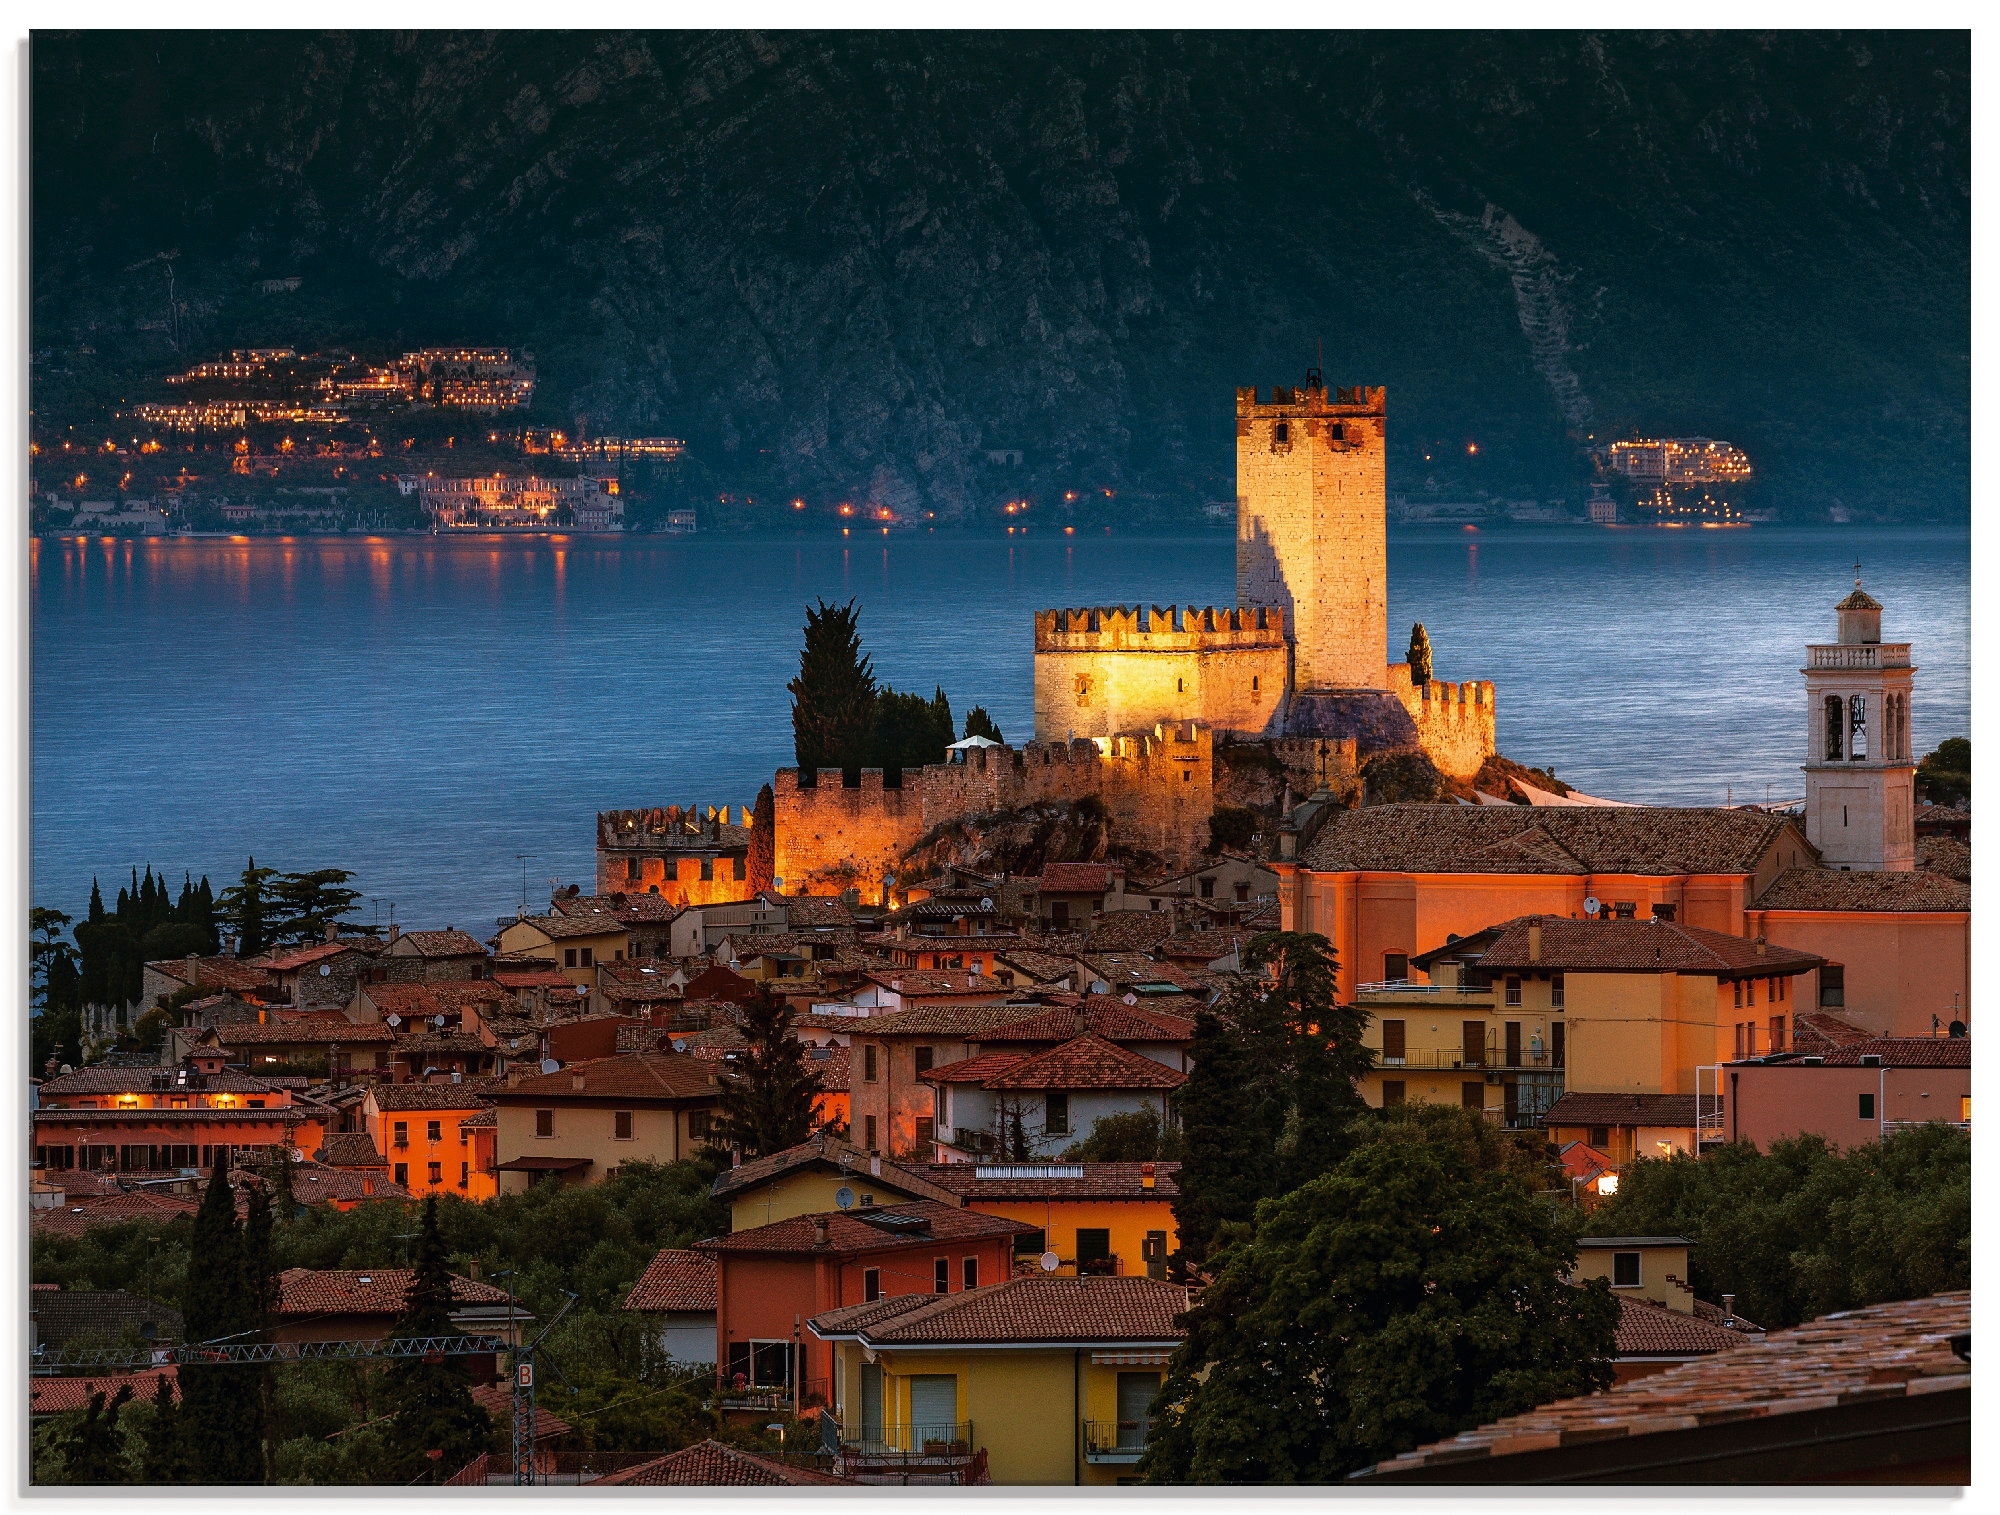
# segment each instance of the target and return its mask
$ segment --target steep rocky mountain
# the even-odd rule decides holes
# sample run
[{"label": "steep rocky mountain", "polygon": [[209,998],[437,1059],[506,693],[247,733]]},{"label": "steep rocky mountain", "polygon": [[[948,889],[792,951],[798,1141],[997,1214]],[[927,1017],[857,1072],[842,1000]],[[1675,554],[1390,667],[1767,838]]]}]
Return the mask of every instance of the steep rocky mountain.
[{"label": "steep rocky mountain", "polygon": [[[531,349],[548,418],[683,435],[715,477],[811,495],[967,513],[1017,490],[1114,492],[1120,507],[1230,497],[1233,386],[1298,381],[1322,344],[1328,381],[1390,387],[1393,489],[1579,495],[1588,440],[1640,431],[1720,436],[1750,450],[1763,500],[1791,514],[1963,518],[1969,479],[1969,45],[1964,34],[1260,34],[250,33],[40,34],[34,42],[34,347],[49,356],[39,409],[109,402],[190,354],[230,345],[482,341]],[[1024,451],[1020,473],[987,462],[1000,448]],[[179,314],[165,319],[169,251]]]}]

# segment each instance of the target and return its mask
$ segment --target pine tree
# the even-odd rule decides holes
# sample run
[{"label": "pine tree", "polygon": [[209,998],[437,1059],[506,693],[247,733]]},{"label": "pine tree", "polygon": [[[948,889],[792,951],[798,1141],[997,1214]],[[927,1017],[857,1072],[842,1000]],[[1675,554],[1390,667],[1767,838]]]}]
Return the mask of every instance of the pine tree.
[{"label": "pine tree", "polygon": [[1432,680],[1432,650],[1426,629],[1422,623],[1416,623],[1412,629],[1407,658],[1411,682],[1416,685],[1424,685]]},{"label": "pine tree", "polygon": [[[246,1184],[247,1206],[242,1232],[244,1288],[253,1326],[262,1333],[274,1324],[279,1301],[279,1286],[272,1242],[274,1210],[263,1184]],[[275,1420],[274,1383],[270,1365],[258,1365],[247,1369],[246,1378],[254,1373],[255,1407],[245,1405],[243,1434],[262,1450],[264,1482],[275,1482],[275,1468],[272,1460],[275,1449],[264,1431]],[[254,1435],[250,1417],[254,1407]]]},{"label": "pine tree", "polygon": [[[187,1341],[247,1343],[257,1323],[245,1262],[245,1250],[227,1170],[228,1149],[218,1148],[212,1175],[193,1223],[182,1311]],[[240,1364],[188,1363],[180,1367],[180,1390],[187,1436],[195,1458],[195,1482],[218,1484],[254,1484],[260,1482],[263,1466],[257,1368]]]},{"label": "pine tree", "polygon": [[194,1464],[186,1437],[180,1405],[175,1395],[173,1380],[163,1372],[157,1379],[154,1396],[151,1401],[152,1415],[145,1431],[139,1477],[140,1484],[155,1486],[181,1485],[191,1482],[194,1474]]},{"label": "pine tree", "polygon": [[237,935],[237,954],[246,958],[263,951],[269,943],[267,920],[270,904],[267,894],[267,883],[276,876],[276,870],[257,867],[252,856],[247,862],[238,883],[224,890],[219,902],[219,914]]},{"label": "pine tree", "polygon": [[362,896],[360,892],[343,886],[354,876],[347,870],[332,868],[303,873],[289,873],[275,876],[266,888],[265,940],[272,945],[288,942],[313,942],[323,939],[329,926],[336,929],[344,917],[352,913]]},{"label": "pine tree", "polygon": [[92,1392],[88,1405],[66,1439],[64,1450],[64,1483],[71,1485],[113,1485],[130,1483],[130,1472],[123,1453],[123,1439],[119,1424],[121,1411],[133,1396],[130,1383],[122,1384],[108,1403],[104,1392]]},{"label": "pine tree", "polygon": [[835,766],[843,770],[843,782],[858,783],[859,770],[867,765],[873,743],[877,689],[870,660],[862,655],[855,601],[842,606],[819,601],[807,614],[799,675],[786,686],[793,697],[793,720],[796,760],[802,772]]},{"label": "pine tree", "polygon": [[[465,1358],[440,1355],[394,1358],[384,1376],[384,1397],[391,1415],[384,1440],[393,1481],[442,1482],[483,1452],[491,1427],[490,1417],[470,1396]],[[437,1199],[433,1194],[424,1201],[416,1264],[401,1315],[390,1333],[393,1341],[459,1335],[451,1319],[451,1278],[437,1221]]]},{"label": "pine tree", "polygon": [[975,705],[966,714],[962,736],[969,738],[977,736],[986,738],[997,743],[1004,741],[1001,731],[982,706]]},{"label": "pine tree", "polygon": [[752,813],[751,830],[746,861],[746,881],[752,893],[774,887],[775,847],[775,802],[772,786],[766,783],[759,790]]},{"label": "pine tree", "polygon": [[742,1026],[750,1046],[731,1063],[721,1088],[721,1117],[715,1129],[715,1139],[755,1159],[805,1142],[815,1130],[814,1100],[821,1091],[819,1076],[792,1030],[792,1007],[782,998],[762,992],[744,1006]]}]

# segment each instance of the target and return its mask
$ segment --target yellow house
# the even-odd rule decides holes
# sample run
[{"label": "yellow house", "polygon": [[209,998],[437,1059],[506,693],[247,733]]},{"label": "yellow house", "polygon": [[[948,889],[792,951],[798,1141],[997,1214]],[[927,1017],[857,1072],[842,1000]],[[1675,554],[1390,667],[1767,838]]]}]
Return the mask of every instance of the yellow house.
[{"label": "yellow house", "polygon": [[615,916],[605,913],[573,918],[556,914],[524,918],[505,924],[496,940],[500,956],[531,954],[535,958],[552,963],[572,984],[587,990],[596,989],[598,964],[625,961],[633,950],[629,928]]},{"label": "yellow house", "polygon": [[[953,1192],[928,1180],[924,1166],[899,1163],[871,1155],[822,1132],[803,1144],[723,1170],[712,1183],[712,1196],[730,1203],[732,1232],[745,1231],[797,1216],[853,1208],[865,1209],[912,1200],[929,1200],[959,1207],[963,1203]],[[841,1201],[841,1190],[848,1190],[847,1203]]]},{"label": "yellow house", "polygon": [[912,1475],[972,1482],[982,1466],[993,1484],[1111,1486],[1134,1483],[1168,1357],[1184,1337],[1175,1320],[1189,1305],[1185,1287],[1144,1277],[1030,1277],[946,1295],[906,1294],[824,1312],[809,1322],[814,1335],[835,1345],[832,1398],[840,1431],[838,1471],[867,1482],[900,1483]]},{"label": "yellow house", "polygon": [[486,1092],[497,1108],[497,1171],[502,1192],[519,1192],[542,1178],[590,1184],[611,1176],[624,1164],[640,1160],[665,1163],[688,1157],[705,1144],[721,1101],[714,1064],[686,1055],[639,1053],[588,1061]]},{"label": "yellow house", "polygon": [[1377,1054],[1377,1066],[1362,1082],[1371,1105],[1423,1101],[1465,1104],[1508,1126],[1532,1127],[1567,1090],[1643,1094],[1694,1094],[1698,1068],[1785,1048],[1794,1012],[1813,1009],[1794,993],[1794,981],[1825,963],[1819,956],[1675,922],[1661,914],[1649,920],[1531,915],[1501,923],[1407,960],[1429,977],[1364,986],[1355,998],[1372,1016],[1364,1040]]}]

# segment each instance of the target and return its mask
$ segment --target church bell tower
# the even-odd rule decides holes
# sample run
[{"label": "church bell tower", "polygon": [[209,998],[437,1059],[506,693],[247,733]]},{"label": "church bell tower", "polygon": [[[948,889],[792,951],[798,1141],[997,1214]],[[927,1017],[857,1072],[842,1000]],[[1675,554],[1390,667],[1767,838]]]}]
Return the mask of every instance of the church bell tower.
[{"label": "church bell tower", "polygon": [[1834,644],[1809,644],[1805,675],[1807,697],[1806,832],[1827,866],[1852,870],[1909,871],[1914,868],[1914,761],[1911,755],[1909,704],[1914,672],[1908,644],[1881,641],[1882,606],[1861,588],[1858,571],[1854,592],[1836,606],[1837,634]]}]

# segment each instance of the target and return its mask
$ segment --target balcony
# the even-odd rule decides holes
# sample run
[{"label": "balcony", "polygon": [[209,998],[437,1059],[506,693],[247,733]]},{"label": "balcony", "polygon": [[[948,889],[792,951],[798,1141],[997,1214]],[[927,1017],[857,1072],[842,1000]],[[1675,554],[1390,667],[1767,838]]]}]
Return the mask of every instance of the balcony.
[{"label": "balcony", "polygon": [[1083,1423],[1086,1462],[1093,1464],[1115,1464],[1130,1465],[1138,1462],[1144,1452],[1154,1421],[1149,1418],[1133,1420],[1103,1421],[1087,1421]]},{"label": "balcony", "polygon": [[1910,644],[1809,644],[1809,669],[1873,669],[1910,667]]},{"label": "balcony", "polygon": [[972,1422],[842,1427],[836,1459],[836,1472],[865,1483],[921,1483],[958,1484],[974,1481],[975,1463],[983,1465],[983,1454],[974,1453]]},{"label": "balcony", "polygon": [[1488,1047],[1476,1058],[1469,1058],[1462,1047],[1442,1048],[1407,1048],[1401,1057],[1380,1056],[1377,1065],[1382,1069],[1503,1071],[1556,1071],[1564,1067],[1548,1051],[1536,1055],[1525,1050],[1510,1060],[1504,1051]]},{"label": "balcony", "polygon": [[[730,1410],[789,1411],[793,1406],[793,1387],[787,1383],[755,1384],[744,1381],[742,1375],[718,1374],[717,1404],[721,1409]],[[798,1386],[798,1405],[802,1408],[817,1408],[828,1404],[826,1379],[805,1379]]]},{"label": "balcony", "polygon": [[1454,1004],[1476,1000],[1491,1000],[1494,990],[1492,984],[1444,984],[1406,980],[1396,980],[1359,985],[1355,991],[1356,998],[1402,999],[1412,997],[1440,999]]}]

